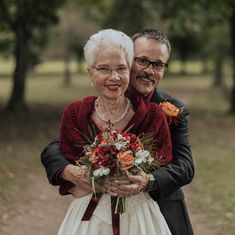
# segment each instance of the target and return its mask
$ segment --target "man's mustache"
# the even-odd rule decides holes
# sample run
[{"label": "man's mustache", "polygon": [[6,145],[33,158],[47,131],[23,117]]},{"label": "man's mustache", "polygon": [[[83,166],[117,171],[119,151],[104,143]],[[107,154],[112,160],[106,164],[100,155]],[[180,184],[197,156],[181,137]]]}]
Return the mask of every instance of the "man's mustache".
[{"label": "man's mustache", "polygon": [[136,77],[138,79],[143,79],[150,82],[155,83],[155,81],[156,80],[152,79],[152,75],[150,75],[146,73],[142,74],[141,74]]}]

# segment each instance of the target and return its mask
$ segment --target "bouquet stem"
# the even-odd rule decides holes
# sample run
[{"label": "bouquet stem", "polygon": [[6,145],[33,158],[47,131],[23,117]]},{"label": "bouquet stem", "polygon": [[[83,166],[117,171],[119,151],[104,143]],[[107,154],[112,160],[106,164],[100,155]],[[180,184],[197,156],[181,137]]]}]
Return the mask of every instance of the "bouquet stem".
[{"label": "bouquet stem", "polygon": [[114,212],[116,215],[117,213],[121,214],[125,212],[126,212],[125,202],[125,198],[121,197],[118,196],[116,199],[115,211]]}]

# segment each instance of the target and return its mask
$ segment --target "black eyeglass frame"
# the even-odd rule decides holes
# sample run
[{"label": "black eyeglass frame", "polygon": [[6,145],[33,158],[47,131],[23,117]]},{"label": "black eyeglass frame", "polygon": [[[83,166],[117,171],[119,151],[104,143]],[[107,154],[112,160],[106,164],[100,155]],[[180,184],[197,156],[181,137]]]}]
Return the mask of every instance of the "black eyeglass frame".
[{"label": "black eyeglass frame", "polygon": [[[143,57],[134,57],[134,62],[136,62],[136,65],[141,68],[145,69],[149,67],[151,64],[154,70],[155,68],[157,71],[161,71],[165,69],[168,69],[168,63],[164,63],[164,62],[157,60],[159,61],[154,61],[152,62],[147,59]],[[137,63],[137,62],[135,61],[139,59],[142,59],[146,61],[147,63],[148,61],[148,65],[146,66],[142,66]],[[158,64],[158,65],[160,64],[162,65],[162,69],[158,70],[160,69],[158,69],[153,65]]]}]

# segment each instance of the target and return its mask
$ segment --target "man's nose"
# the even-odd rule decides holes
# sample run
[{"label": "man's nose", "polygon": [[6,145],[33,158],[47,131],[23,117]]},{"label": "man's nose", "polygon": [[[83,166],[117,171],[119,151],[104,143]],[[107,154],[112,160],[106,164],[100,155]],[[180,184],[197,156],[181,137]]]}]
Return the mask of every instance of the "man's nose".
[{"label": "man's nose", "polygon": [[154,72],[155,74],[154,69],[152,64],[150,64],[146,69],[145,67],[145,71],[149,74],[152,74],[153,76]]}]

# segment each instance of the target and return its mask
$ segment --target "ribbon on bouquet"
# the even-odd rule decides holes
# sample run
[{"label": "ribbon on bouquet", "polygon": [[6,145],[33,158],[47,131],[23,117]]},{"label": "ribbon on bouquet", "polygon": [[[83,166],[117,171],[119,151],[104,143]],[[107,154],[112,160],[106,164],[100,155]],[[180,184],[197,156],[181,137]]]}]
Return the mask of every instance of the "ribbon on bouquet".
[{"label": "ribbon on bouquet", "polygon": [[115,209],[117,201],[117,197],[115,197],[111,196],[111,207],[112,221],[112,225],[113,235],[119,235],[119,229],[120,221],[120,217],[119,213],[116,213],[115,215]]},{"label": "ribbon on bouquet", "polygon": [[89,203],[84,214],[82,218],[82,221],[89,221],[91,217],[92,216],[94,211],[97,206],[100,199],[102,195],[102,193],[93,193],[92,198],[91,198]]},{"label": "ribbon on bouquet", "polygon": [[[92,215],[95,210],[102,195],[102,193],[93,193],[92,197],[90,201],[82,218],[82,221],[88,221],[90,220]],[[115,208],[117,197],[115,197],[111,196],[111,207],[112,221],[112,225],[113,235],[118,235],[120,234],[119,231],[120,218],[119,214],[115,214]]]}]

